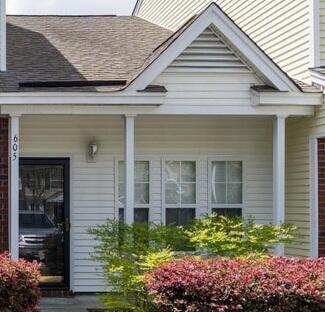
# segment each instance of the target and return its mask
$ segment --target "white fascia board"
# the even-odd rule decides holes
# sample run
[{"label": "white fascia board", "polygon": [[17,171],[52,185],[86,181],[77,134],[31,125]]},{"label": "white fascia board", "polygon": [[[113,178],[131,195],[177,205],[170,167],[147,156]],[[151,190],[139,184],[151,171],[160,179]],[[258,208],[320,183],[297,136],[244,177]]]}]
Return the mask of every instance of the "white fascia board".
[{"label": "white fascia board", "polygon": [[137,1],[133,10],[132,15],[133,16],[137,16],[137,15],[139,12],[141,6],[143,2],[143,0],[137,0]]},{"label": "white fascia board", "polygon": [[227,105],[213,106],[205,106],[199,105],[190,107],[179,105],[146,106],[108,105],[1,105],[1,114],[36,115],[123,115],[127,114],[144,115],[170,115],[207,116],[211,115],[226,116],[272,116],[276,115],[297,116],[314,116],[314,106],[298,106],[288,105],[258,106],[254,107],[250,105],[240,106],[231,106]]},{"label": "white fascia board", "polygon": [[216,27],[233,46],[275,87],[280,91],[299,91],[298,87],[292,81],[280,68],[275,65],[271,59],[267,57],[263,51],[253,42],[235,25],[231,19],[227,16],[213,3],[191,24],[188,27],[158,58],[143,71],[140,76],[135,79],[128,87],[129,90],[143,90],[161,73],[167,68],[170,63],[175,59],[208,27],[212,24]]},{"label": "white fascia board", "polygon": [[162,105],[166,95],[166,93],[127,92],[121,91],[123,92],[101,93],[65,92],[32,92],[10,93],[0,93],[0,105],[4,104],[21,105],[29,104],[46,105],[50,104],[53,105],[67,104],[82,105],[147,105]]},{"label": "white fascia board", "polygon": [[312,70],[309,70],[310,76],[311,74],[311,79],[313,83],[323,87],[325,87],[325,75],[316,71]]},{"label": "white fascia board", "polygon": [[252,100],[252,106],[274,106],[281,105],[304,106],[318,106],[323,105],[323,93],[313,93],[291,92],[258,92],[254,90],[251,90]]}]

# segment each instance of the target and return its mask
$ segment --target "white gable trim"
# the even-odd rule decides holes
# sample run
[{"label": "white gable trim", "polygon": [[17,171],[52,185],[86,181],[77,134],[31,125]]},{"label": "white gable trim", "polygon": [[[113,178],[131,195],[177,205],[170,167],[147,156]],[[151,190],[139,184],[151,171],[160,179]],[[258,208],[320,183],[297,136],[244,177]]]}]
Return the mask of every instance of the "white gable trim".
[{"label": "white gable trim", "polygon": [[132,15],[133,16],[137,16],[137,15],[139,12],[141,6],[143,2],[143,0],[137,0],[137,1],[133,10]]},{"label": "white gable trim", "polygon": [[172,44],[129,85],[129,90],[143,90],[161,73],[166,69],[171,62],[175,59],[208,27],[212,24],[217,29],[221,32],[234,47],[265,77],[268,82],[280,91],[299,91],[299,89],[288,76],[277,67],[269,57],[252,41],[241,31],[225,13],[221,11],[217,5],[212,4],[191,24],[184,31]]}]

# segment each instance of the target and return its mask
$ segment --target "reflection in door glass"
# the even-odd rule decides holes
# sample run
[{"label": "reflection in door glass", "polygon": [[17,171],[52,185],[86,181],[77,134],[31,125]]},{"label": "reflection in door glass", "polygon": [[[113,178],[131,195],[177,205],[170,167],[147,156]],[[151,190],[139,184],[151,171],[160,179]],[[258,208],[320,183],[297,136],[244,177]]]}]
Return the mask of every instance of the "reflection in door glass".
[{"label": "reflection in door glass", "polygon": [[64,283],[64,225],[65,218],[64,209],[64,165],[28,165],[20,164],[20,171],[19,208],[19,256],[30,261],[35,260],[41,262],[42,282],[46,284],[60,284]]}]

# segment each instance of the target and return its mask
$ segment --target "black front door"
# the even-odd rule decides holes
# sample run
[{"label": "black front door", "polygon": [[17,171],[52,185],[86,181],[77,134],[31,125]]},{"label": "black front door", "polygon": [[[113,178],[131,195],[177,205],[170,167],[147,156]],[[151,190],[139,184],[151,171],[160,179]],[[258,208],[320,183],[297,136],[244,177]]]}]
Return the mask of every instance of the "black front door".
[{"label": "black front door", "polygon": [[19,256],[30,261],[35,259],[41,263],[41,269],[42,277],[41,282],[43,287],[69,287],[69,159],[65,158],[20,158],[20,165],[19,206]]}]

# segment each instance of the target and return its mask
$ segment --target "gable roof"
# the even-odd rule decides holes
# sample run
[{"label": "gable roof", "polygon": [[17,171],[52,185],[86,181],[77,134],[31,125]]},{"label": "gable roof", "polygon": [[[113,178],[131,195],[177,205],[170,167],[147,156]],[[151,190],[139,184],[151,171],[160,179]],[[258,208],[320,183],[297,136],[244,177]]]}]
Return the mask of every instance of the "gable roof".
[{"label": "gable roof", "polygon": [[198,36],[208,27],[212,25],[244,59],[248,63],[255,69],[257,73],[262,74],[266,82],[280,91],[297,91],[302,90],[275,62],[244,32],[234,22],[217,4],[213,2],[199,14],[193,17],[160,46],[154,52],[143,66],[142,71],[133,80],[131,85],[133,90],[144,88],[153,80],[182,52],[188,47],[193,40]]},{"label": "gable roof", "polygon": [[[26,87],[19,87],[19,83],[28,83],[61,82],[78,82],[79,87],[61,87],[62,91],[109,91],[121,89],[123,85],[111,85],[114,81],[124,80],[129,81],[141,67],[145,59],[151,55],[155,48],[172,35],[172,32],[137,17],[122,16],[7,16],[7,63],[8,71],[0,73],[0,91],[12,92],[27,91],[34,91],[38,88]],[[81,87],[79,82],[101,82],[101,86],[87,86]],[[53,91],[54,87],[47,89],[43,86],[42,91]],[[60,87],[56,87],[54,91],[60,91]],[[106,87],[104,81],[108,82]]]},{"label": "gable roof", "polygon": [[[193,41],[197,35],[190,28],[195,24],[200,24],[203,28],[204,24],[215,25],[215,16],[219,15],[241,34],[241,40],[246,39],[271,65],[272,69],[294,89],[310,91],[305,85],[298,85],[276,66],[220,9],[216,4],[212,4],[202,13],[189,19],[179,30],[174,33],[166,29],[134,16],[8,16],[7,23],[7,57],[8,71],[0,73],[0,92],[55,91],[68,91],[107,92],[123,90],[127,88],[132,89],[132,83],[145,74],[148,68],[161,59],[164,53],[168,53],[171,48],[181,40],[183,35],[190,33],[188,41]],[[155,77],[151,76],[147,83],[140,88],[132,90],[147,90],[151,82]]]}]

